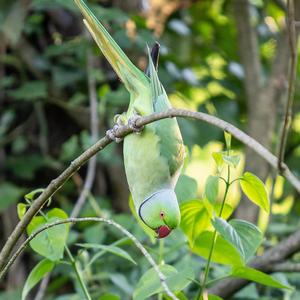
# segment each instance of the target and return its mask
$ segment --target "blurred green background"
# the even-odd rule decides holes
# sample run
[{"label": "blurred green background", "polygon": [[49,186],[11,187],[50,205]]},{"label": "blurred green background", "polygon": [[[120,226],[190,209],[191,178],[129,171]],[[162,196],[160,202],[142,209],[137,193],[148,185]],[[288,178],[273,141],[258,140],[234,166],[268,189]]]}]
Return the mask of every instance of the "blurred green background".
[{"label": "blurred green background", "polygon": [[[113,125],[113,116],[127,109],[129,95],[84,28],[80,14],[72,0],[5,0],[0,2],[0,245],[2,245],[17,222],[16,204],[31,190],[44,187],[64,170],[72,160],[92,144],[89,99],[92,87],[96,93],[99,138]],[[242,14],[245,1],[207,0],[198,1],[186,0],[101,0],[87,2],[95,14],[105,25],[116,41],[137,66],[144,70],[147,64],[146,45],[151,46],[157,40],[161,45],[159,75],[174,107],[205,112],[219,117],[246,131],[276,154],[279,134],[285,107],[289,51],[285,23],[285,1],[248,0],[249,20]],[[269,247],[299,228],[299,197],[289,183],[275,174],[266,163],[234,139],[233,148],[243,156],[242,163],[235,173],[239,174],[245,169],[253,172],[266,182],[273,203],[270,223],[265,215],[243,200],[235,216],[257,222],[266,235],[264,247]],[[128,205],[129,194],[122,159],[122,145],[113,143],[97,156],[97,165],[92,190],[79,216],[95,216],[99,212],[118,221],[132,232],[142,241],[153,256],[158,260],[158,244],[152,245],[150,240],[136,224]],[[204,123],[180,119],[179,121],[188,153],[185,166],[177,187],[180,201],[201,198],[206,178],[217,170],[211,154],[223,148],[223,131]],[[108,254],[93,263],[86,274],[95,299],[120,299],[99,297],[107,292],[129,300],[140,277],[149,268],[145,258],[126,240],[125,247],[137,261],[139,267]],[[180,269],[184,265],[193,266],[197,279],[205,261],[189,253],[184,233],[177,229],[165,242],[164,260]],[[0,283],[0,300],[17,299],[28,273],[40,258],[29,250],[17,262],[5,281]],[[235,295],[233,299],[299,299],[300,295],[299,273],[279,273],[280,277],[299,287],[294,293],[256,287],[253,283]],[[300,176],[300,141],[299,84],[297,83],[290,134],[287,143],[285,160],[293,172]],[[77,299],[72,282],[74,278],[69,269],[59,266],[52,274],[42,299]],[[76,225],[70,235],[70,243],[83,242],[109,244],[122,236],[106,225]],[[86,165],[76,173],[54,197],[52,205],[63,209],[70,214],[82,189],[87,170]],[[239,188],[235,186],[230,192],[229,202],[236,207],[241,199]],[[83,265],[91,259],[92,253],[81,250],[79,255]],[[197,284],[190,284],[185,293],[190,300],[197,289]],[[212,276],[218,276],[222,267],[212,270]],[[299,255],[295,255],[292,261],[299,262]],[[253,29],[247,33],[247,24]],[[251,77],[251,72],[259,76]]]}]

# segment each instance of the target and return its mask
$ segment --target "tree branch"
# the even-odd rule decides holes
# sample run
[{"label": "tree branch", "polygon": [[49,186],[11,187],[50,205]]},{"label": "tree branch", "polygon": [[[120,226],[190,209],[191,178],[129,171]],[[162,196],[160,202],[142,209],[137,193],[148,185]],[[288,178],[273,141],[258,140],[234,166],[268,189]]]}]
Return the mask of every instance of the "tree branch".
[{"label": "tree branch", "polygon": [[[277,271],[274,267],[280,262],[291,256],[300,250],[300,230],[299,230],[280,242],[280,243],[268,250],[261,256],[256,258],[250,262],[250,266],[265,272],[269,273]],[[210,293],[215,294],[225,299],[227,299],[236,292],[245,286],[250,282],[242,279],[225,279],[214,286],[210,289]]]},{"label": "tree branch", "polygon": [[282,170],[282,163],[284,160],[284,156],[286,145],[287,138],[291,122],[292,116],[292,107],[293,103],[294,91],[296,77],[297,55],[297,38],[295,24],[294,4],[294,0],[288,0],[287,5],[287,9],[288,37],[290,52],[289,73],[288,78],[289,76],[288,92],[287,101],[284,120],[282,127],[280,141],[279,145],[278,164],[278,168],[281,173]]},{"label": "tree branch", "polygon": [[[0,271],[2,270],[9,258],[14,246],[34,216],[44,205],[51,196],[58,191],[65,182],[83,165],[93,156],[113,141],[107,135],[89,148],[73,161],[71,162],[70,166],[55,179],[51,181],[40,196],[36,199],[12,232],[2,249],[0,253]],[[148,124],[162,119],[176,117],[182,117],[194,119],[206,122],[229,132],[237,139],[252,149],[269,163],[272,167],[277,168],[278,160],[270,151],[265,148],[258,142],[239,129],[229,123],[218,118],[204,113],[191,111],[180,109],[170,109],[163,112],[153,114],[148,116],[142,117],[136,121],[136,127],[142,127]],[[283,164],[283,175],[293,186],[300,194],[300,181],[296,178],[285,164]],[[119,126],[115,133],[116,137],[122,138],[133,132],[129,125]]]},{"label": "tree branch", "polygon": [[300,263],[284,262],[282,263],[274,264],[272,267],[272,272],[283,272],[287,273],[294,272],[300,272]]},{"label": "tree branch", "polygon": [[165,275],[162,273],[152,257],[141,243],[137,240],[135,236],[131,234],[131,233],[118,223],[110,219],[101,218],[97,217],[87,217],[85,218],[70,218],[63,220],[57,221],[46,225],[42,227],[30,235],[21,245],[15,253],[10,259],[3,270],[0,274],[0,280],[4,276],[6,272],[14,262],[19,255],[24,251],[29,242],[42,232],[52,227],[68,223],[91,222],[102,222],[106,223],[115,227],[128,237],[136,246],[142,253],[157,273],[162,286],[166,293],[171,299],[175,300],[179,300],[171,291],[167,285]]}]

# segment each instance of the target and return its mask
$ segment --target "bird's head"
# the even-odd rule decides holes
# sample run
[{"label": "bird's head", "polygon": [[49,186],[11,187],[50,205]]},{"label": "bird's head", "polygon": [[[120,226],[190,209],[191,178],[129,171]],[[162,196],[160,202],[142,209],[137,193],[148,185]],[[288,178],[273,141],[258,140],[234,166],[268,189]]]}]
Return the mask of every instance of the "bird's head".
[{"label": "bird's head", "polygon": [[169,235],[171,231],[179,225],[180,221],[180,212],[175,192],[171,189],[163,189],[156,192],[144,200],[140,206],[138,212],[141,219],[145,224],[157,233],[157,238],[163,238]]}]

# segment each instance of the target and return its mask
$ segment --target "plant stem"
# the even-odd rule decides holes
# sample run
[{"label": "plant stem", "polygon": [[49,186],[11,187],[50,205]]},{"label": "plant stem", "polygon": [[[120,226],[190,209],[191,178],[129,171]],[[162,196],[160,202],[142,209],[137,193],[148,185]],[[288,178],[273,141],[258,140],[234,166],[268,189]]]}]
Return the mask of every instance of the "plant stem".
[{"label": "plant stem", "polygon": [[[164,246],[164,241],[165,240],[161,239],[159,241],[159,257],[158,264],[159,266],[163,265],[164,261],[163,262]],[[163,293],[159,293],[158,296],[158,300],[162,300],[163,298]]]},{"label": "plant stem", "polygon": [[73,268],[75,272],[77,278],[79,282],[86,299],[87,300],[91,300],[91,296],[90,296],[87,288],[83,280],[81,272],[78,267],[74,258],[72,254],[67,246],[65,246],[65,249],[68,256],[71,262]]},{"label": "plant stem", "polygon": [[[201,300],[203,293],[204,292],[207,280],[211,262],[212,257],[217,237],[217,231],[215,228],[213,235],[212,242],[206,266],[205,267],[204,275],[203,280],[196,299]],[[226,199],[230,185],[230,167],[228,164],[227,174],[227,178],[224,196],[222,202],[220,211],[218,215],[219,219],[222,215],[222,213],[225,205]]]}]

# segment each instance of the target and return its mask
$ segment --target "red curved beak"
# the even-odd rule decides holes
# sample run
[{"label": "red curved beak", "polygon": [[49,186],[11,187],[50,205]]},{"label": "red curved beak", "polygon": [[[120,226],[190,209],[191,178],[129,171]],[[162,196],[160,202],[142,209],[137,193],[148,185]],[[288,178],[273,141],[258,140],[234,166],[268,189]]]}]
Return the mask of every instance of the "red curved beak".
[{"label": "red curved beak", "polygon": [[171,229],[166,225],[162,225],[164,226],[160,226],[156,231],[158,235],[158,238],[163,238],[169,235],[171,231]]}]

